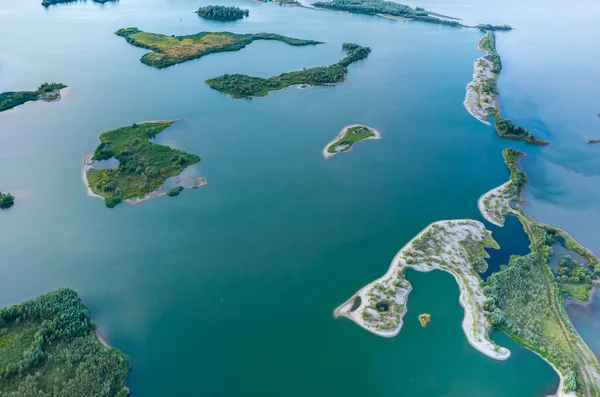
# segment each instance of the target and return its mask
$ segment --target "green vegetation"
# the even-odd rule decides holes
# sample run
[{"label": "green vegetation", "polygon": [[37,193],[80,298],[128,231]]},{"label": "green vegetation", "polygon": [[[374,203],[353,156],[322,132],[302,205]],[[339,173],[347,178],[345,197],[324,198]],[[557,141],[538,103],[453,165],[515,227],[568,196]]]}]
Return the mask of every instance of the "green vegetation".
[{"label": "green vegetation", "polygon": [[347,151],[351,149],[354,144],[362,140],[375,136],[373,130],[365,126],[360,125],[358,126],[354,126],[346,129],[344,135],[334,142],[330,144],[327,148],[327,153],[338,153]]},{"label": "green vegetation", "polygon": [[237,20],[242,19],[249,16],[249,9],[242,9],[238,7],[230,6],[222,6],[218,5],[216,6],[208,5],[210,6],[200,7],[196,12],[199,16],[208,19],[222,21],[233,21]]},{"label": "green vegetation", "polygon": [[510,172],[510,180],[512,183],[510,188],[514,196],[514,200],[519,201],[522,190],[527,180],[525,173],[519,168],[517,161],[521,157],[526,155],[522,152],[513,148],[507,148],[502,151],[504,161]]},{"label": "green vegetation", "polygon": [[32,101],[41,100],[50,101],[58,99],[58,94],[60,90],[67,87],[66,85],[58,83],[44,83],[35,91],[28,91],[8,92],[0,93],[0,112],[7,110],[27,102]]},{"label": "green vegetation", "polygon": [[511,120],[502,118],[496,110],[494,117],[494,124],[498,135],[504,138],[515,140],[522,140],[529,143],[544,146],[549,144],[549,142],[544,140],[537,139],[534,135],[524,128],[519,126],[515,126]]},{"label": "green vegetation", "polygon": [[293,46],[301,46],[321,44],[320,41],[297,39],[270,33],[244,34],[236,34],[228,32],[201,32],[193,35],[181,36],[167,36],[159,34],[144,32],[136,28],[119,29],[115,34],[125,38],[128,43],[138,47],[149,49],[153,51],[142,56],[140,61],[145,64],[157,68],[165,68],[173,65],[202,57],[211,53],[231,51],[238,51],[256,40],[271,40],[280,41]]},{"label": "green vegetation", "polygon": [[174,188],[169,190],[167,193],[167,195],[172,197],[174,196],[178,196],[180,193],[184,188],[182,186],[178,186]]},{"label": "green vegetation", "polygon": [[0,396],[5,397],[33,397],[37,396],[76,397],[126,397],[130,392],[124,385],[124,378],[130,367],[129,358],[117,350],[103,346],[98,339],[89,311],[73,289],[61,288],[25,302],[0,310]]},{"label": "green vegetation", "polygon": [[487,31],[509,31],[513,29],[511,26],[507,25],[500,25],[482,24],[478,24],[476,27],[482,30]]},{"label": "green vegetation", "polygon": [[0,192],[0,209],[6,209],[11,207],[14,203],[14,197],[9,193],[4,193],[4,194]]},{"label": "green vegetation", "polygon": [[431,319],[431,315],[427,313],[423,313],[418,316],[419,321],[422,327],[425,327],[430,323]]},{"label": "green vegetation", "polygon": [[491,30],[487,30],[483,29],[481,30],[487,34],[479,41],[480,48],[489,53],[484,58],[488,60],[493,64],[491,71],[497,75],[501,72],[502,68],[501,58],[497,52],[495,44],[495,33]]},{"label": "green vegetation", "polygon": [[118,168],[97,169],[93,168],[87,171],[88,183],[93,192],[105,198],[105,203],[107,207],[111,208],[128,198],[141,198],[159,188],[167,178],[178,174],[190,165],[201,160],[197,155],[174,149],[170,147],[149,142],[154,137],[174,122],[149,122],[120,128],[103,133],[99,138],[101,143],[96,149],[92,158],[94,160],[106,160],[113,157],[119,160]]},{"label": "green vegetation", "polygon": [[269,92],[282,89],[291,85],[331,85],[336,83],[343,82],[348,71],[347,66],[354,62],[366,58],[372,50],[368,47],[363,47],[357,44],[351,43],[344,43],[342,47],[347,53],[346,57],[337,63],[326,67],[315,67],[283,74],[266,79],[239,74],[228,75],[224,75],[205,81],[211,88],[230,95],[234,98],[240,98],[261,97],[267,95]]},{"label": "green vegetation", "polygon": [[380,0],[333,0],[329,1],[312,3],[314,7],[348,12],[374,15],[381,14],[431,23],[440,24],[457,27],[464,27],[459,22],[430,16],[429,13],[422,8],[413,8],[409,6],[390,1]]}]

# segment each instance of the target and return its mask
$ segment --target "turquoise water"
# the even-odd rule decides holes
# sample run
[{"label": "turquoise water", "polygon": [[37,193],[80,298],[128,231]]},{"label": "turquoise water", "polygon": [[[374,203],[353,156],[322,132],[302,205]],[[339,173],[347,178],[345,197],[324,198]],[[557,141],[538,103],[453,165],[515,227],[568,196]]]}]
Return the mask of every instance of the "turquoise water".
[{"label": "turquoise water", "polygon": [[[0,243],[0,305],[10,304],[64,285],[76,287],[89,307],[103,337],[133,358],[133,369],[127,380],[133,396],[194,395],[381,395],[386,394],[464,396],[547,395],[555,390],[559,379],[546,363],[498,333],[492,337],[514,353],[509,361],[496,362],[470,348],[460,326],[463,314],[455,282],[447,273],[408,274],[413,286],[404,330],[396,339],[379,339],[347,321],[332,319],[332,310],[362,286],[385,272],[397,250],[430,222],[445,218],[479,218],[476,199],[509,177],[499,153],[515,143],[500,140],[491,129],[471,117],[462,106],[465,85],[471,77],[479,32],[242,1],[228,3],[250,8],[251,18],[224,26],[235,33],[265,31],[328,42],[321,46],[296,48],[273,42],[257,42],[238,52],[217,54],[159,71],[138,62],[144,52],[111,33],[127,25],[165,34],[185,34],[222,29],[222,25],[201,20],[191,13],[199,5],[189,1],[125,0],[115,4],[78,3],[44,9],[37,2],[5,4],[0,8],[0,37],[12,37],[0,44],[0,91],[33,89],[46,80],[70,85],[59,103],[30,103],[0,115],[0,188],[17,196],[16,206],[0,214],[4,235]],[[184,119],[159,135],[156,141],[199,154],[203,160],[190,171],[207,178],[208,186],[183,192],[176,198],[160,198],[137,206],[121,205],[110,211],[99,200],[86,197],[80,178],[81,161],[103,131],[143,120]],[[350,66],[346,84],[300,91],[293,87],[257,100],[234,100],[208,88],[202,81],[221,74],[239,72],[263,77],[305,67],[331,64],[342,58],[341,43],[351,40],[374,49],[368,59]],[[350,153],[325,161],[320,151],[345,125],[359,123],[381,130],[383,140],[363,142]],[[432,313],[433,323],[423,330],[415,317],[422,312]]]}]

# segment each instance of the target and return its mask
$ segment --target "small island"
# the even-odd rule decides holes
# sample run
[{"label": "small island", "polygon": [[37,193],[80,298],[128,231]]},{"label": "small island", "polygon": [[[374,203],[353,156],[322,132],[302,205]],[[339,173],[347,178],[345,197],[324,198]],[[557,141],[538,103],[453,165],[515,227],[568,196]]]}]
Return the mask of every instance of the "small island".
[{"label": "small island", "polygon": [[319,1],[312,4],[317,8],[363,14],[374,15],[396,19],[404,19],[444,25],[455,27],[465,27],[462,24],[453,18],[445,19],[434,17],[433,14],[420,7],[413,8],[409,6],[390,1],[380,0],[333,0],[324,2]]},{"label": "small island", "polygon": [[207,6],[201,7],[195,12],[201,17],[207,19],[221,21],[233,21],[237,20],[242,19],[249,16],[249,10],[233,6],[221,6],[219,5],[215,6],[209,5]]},{"label": "small island", "polygon": [[349,152],[357,142],[368,139],[381,139],[381,134],[374,129],[363,125],[349,125],[351,126],[344,127],[336,137],[336,138],[327,144],[322,151],[322,155],[326,159],[340,153]]},{"label": "small island", "polygon": [[426,313],[423,313],[418,316],[419,321],[422,327],[426,327],[431,321],[431,315]]},{"label": "small island", "polygon": [[488,336],[492,325],[487,317],[483,306],[485,298],[481,279],[477,272],[484,271],[487,266],[485,259],[488,255],[484,248],[499,248],[489,232],[482,223],[474,220],[437,221],[428,226],[410,241],[396,254],[386,274],[362,288],[334,311],[334,317],[346,317],[368,331],[383,337],[394,337],[399,333],[403,325],[403,318],[406,313],[407,301],[412,288],[404,275],[407,268],[423,272],[438,270],[445,271],[453,275],[460,289],[460,303],[465,311],[462,328],[470,344],[477,350],[493,359],[504,360],[510,356],[510,351],[495,344]]},{"label": "small island", "polygon": [[345,81],[348,71],[347,67],[351,64],[367,57],[372,50],[368,47],[363,47],[354,43],[344,43],[342,49],[347,52],[347,56],[336,64],[324,67],[315,67],[283,74],[266,79],[239,74],[224,75],[211,79],[205,81],[212,89],[228,94],[234,99],[243,98],[262,97],[273,91],[277,91],[292,85],[304,85],[303,89],[309,86],[332,85]]},{"label": "small island", "polygon": [[586,141],[589,145],[590,144],[600,143],[600,139],[590,139]]},{"label": "small island", "polygon": [[130,359],[118,350],[110,347],[99,337],[89,311],[74,290],[67,288],[61,288],[38,297],[0,310],[0,388],[2,396],[29,396],[126,397],[130,392],[123,382],[130,368]]},{"label": "small island", "polygon": [[60,90],[66,88],[66,85],[59,83],[44,83],[35,91],[28,91],[8,92],[0,93],[0,112],[10,109],[30,101],[42,100],[48,102],[55,102],[61,99]]},{"label": "small island", "polygon": [[14,196],[13,196],[9,193],[4,193],[0,192],[0,209],[7,209],[11,207],[14,203]]},{"label": "small island", "polygon": [[183,36],[169,36],[141,31],[134,27],[119,29],[115,34],[124,38],[129,43],[138,47],[149,49],[153,51],[142,56],[140,61],[146,65],[160,69],[202,57],[209,54],[218,52],[237,51],[257,40],[270,40],[279,41],[294,46],[302,46],[322,44],[320,41],[298,39],[271,33],[241,34],[226,32],[201,32],[196,34]]},{"label": "small island", "polygon": [[[82,178],[89,196],[103,198],[107,207],[112,208],[124,200],[132,204],[164,195],[174,196],[179,194],[184,187],[180,186],[167,192],[161,191],[161,187],[168,178],[178,175],[187,167],[200,161],[199,156],[148,141],[166,129],[176,121],[157,121],[135,124],[106,132],[100,135],[100,145],[91,153],[86,156],[82,168]],[[114,168],[96,168],[98,161],[118,161],[118,166]],[[191,177],[195,181],[194,185],[185,187],[196,188],[207,183],[203,178]]]},{"label": "small island", "polygon": [[538,145],[548,145],[547,141],[538,139],[525,128],[514,125],[512,121],[501,117],[498,99],[497,79],[502,69],[501,59],[496,50],[494,31],[504,31],[513,29],[507,25],[498,26],[490,25],[478,25],[485,34],[478,42],[477,48],[487,54],[475,60],[473,78],[466,86],[466,96],[463,104],[469,113],[484,124],[491,125],[486,119],[490,116],[494,118],[494,126],[498,135],[506,139],[519,140]]}]

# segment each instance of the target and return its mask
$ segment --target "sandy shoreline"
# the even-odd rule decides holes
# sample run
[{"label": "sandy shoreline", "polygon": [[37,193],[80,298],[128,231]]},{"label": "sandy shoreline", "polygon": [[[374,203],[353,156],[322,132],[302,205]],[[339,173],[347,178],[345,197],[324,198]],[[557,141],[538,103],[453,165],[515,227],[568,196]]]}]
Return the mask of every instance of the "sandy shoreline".
[{"label": "sandy shoreline", "polygon": [[478,208],[484,219],[493,224],[500,227],[504,227],[504,221],[506,212],[500,212],[501,219],[495,219],[488,211],[485,207],[484,202],[489,196],[491,200],[492,199],[498,199],[499,203],[501,206],[505,204],[510,208],[510,202],[517,198],[511,197],[507,198],[504,194],[505,189],[512,183],[510,180],[503,184],[489,191],[481,196],[478,200]]},{"label": "sandy shoreline", "polygon": [[[346,317],[370,332],[383,337],[392,337],[398,335],[403,325],[403,317],[407,310],[407,299],[413,287],[404,279],[392,302],[402,303],[403,307],[398,322],[394,328],[381,330],[373,328],[366,323],[361,316],[362,310],[369,305],[369,293],[373,294],[375,285],[381,285],[384,289],[394,280],[401,280],[395,276],[407,267],[422,272],[437,270],[445,271],[453,275],[459,287],[460,293],[459,301],[465,312],[462,327],[469,342],[475,349],[489,357],[498,360],[504,360],[510,357],[510,350],[500,347],[489,340],[489,334],[491,326],[481,307],[484,298],[479,276],[472,270],[469,263],[465,263],[464,267],[457,266],[459,270],[435,263],[429,266],[425,264],[410,264],[406,263],[404,254],[411,249],[414,241],[419,239],[437,225],[446,227],[455,228],[460,235],[464,235],[468,232],[486,231],[485,227],[480,222],[468,220],[456,220],[452,221],[440,221],[430,224],[400,249],[393,259],[387,272],[381,277],[361,288],[349,299],[335,309],[333,313],[335,318]],[[361,303],[356,310],[350,311],[356,297],[360,297]],[[461,271],[467,268],[472,271]],[[467,222],[466,226],[460,223]]]},{"label": "sandy shoreline", "polygon": [[[332,157],[338,154],[345,153],[352,151],[355,145],[362,141],[372,139],[378,140],[382,139],[381,137],[381,133],[377,130],[371,127],[366,126],[359,124],[350,125],[346,126],[339,132],[335,138],[326,145],[322,150],[322,154],[325,159]],[[348,150],[341,152],[329,153],[327,149],[334,143],[341,139],[350,128],[356,127],[360,127],[363,126],[371,130],[375,135],[366,138],[360,141],[353,144]]]},{"label": "sandy shoreline", "polygon": [[89,186],[89,183],[87,177],[87,172],[92,168],[96,161],[91,159],[95,151],[93,151],[84,156],[83,163],[81,169],[81,178],[85,188],[87,196],[91,197],[98,198],[104,201],[104,199],[102,196],[95,194]]},{"label": "sandy shoreline", "polygon": [[[474,60],[472,80],[466,85],[466,94],[463,103],[465,108],[474,118],[487,125],[492,125],[487,119],[489,116],[487,111],[483,109],[481,103],[477,105],[478,98],[481,99],[482,94],[478,94],[475,90],[475,87],[479,87],[480,91],[483,81],[487,78],[498,78],[491,73],[492,63],[485,58],[490,53],[479,46],[481,42],[488,34],[479,39],[477,43],[477,50],[484,52],[486,54]],[[497,95],[488,95],[487,97],[492,99],[492,104],[494,108],[498,109],[498,104]],[[480,63],[486,64],[484,68],[480,67]]]}]

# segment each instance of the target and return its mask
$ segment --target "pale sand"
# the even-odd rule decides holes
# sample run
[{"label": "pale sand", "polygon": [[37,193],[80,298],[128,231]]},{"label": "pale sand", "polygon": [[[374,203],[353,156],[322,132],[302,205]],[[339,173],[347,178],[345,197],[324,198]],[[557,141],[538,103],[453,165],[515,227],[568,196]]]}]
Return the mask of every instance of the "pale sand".
[{"label": "pale sand", "polygon": [[325,159],[335,156],[337,154],[346,153],[352,151],[355,145],[365,140],[374,139],[378,140],[381,139],[381,133],[377,130],[371,127],[365,126],[366,127],[370,129],[375,135],[364,139],[360,141],[353,144],[348,150],[341,152],[329,153],[327,150],[329,147],[343,137],[347,130],[353,127],[363,126],[365,125],[354,124],[356,125],[349,125],[344,127],[333,140],[328,143],[322,150],[322,154]]},{"label": "pale sand", "polygon": [[[506,213],[510,211],[510,202],[516,199],[515,197],[508,197],[505,192],[506,188],[510,186],[512,182],[508,181],[500,186],[493,189],[481,196],[478,200],[478,208],[484,218],[489,222],[497,226],[502,227],[504,226],[504,221]],[[495,207],[489,211],[485,209],[484,201],[489,198],[494,205],[497,199],[499,209]],[[500,219],[491,210],[497,209],[500,215]],[[506,211],[503,208],[509,207]]]},{"label": "pale sand", "polygon": [[93,151],[84,156],[83,163],[81,169],[81,178],[85,188],[87,196],[92,197],[98,198],[104,200],[102,196],[95,194],[89,186],[87,178],[87,171],[92,168],[95,163],[95,161],[91,159],[95,151]]},{"label": "pale sand", "polygon": [[[362,318],[361,312],[369,303],[369,293],[375,294],[379,293],[372,287],[379,285],[386,289],[393,285],[393,281],[401,280],[397,277],[398,272],[405,268],[410,268],[422,272],[437,270],[445,271],[453,275],[460,289],[460,303],[466,312],[462,324],[463,330],[470,344],[477,350],[491,358],[501,360],[509,359],[510,353],[508,349],[495,345],[489,338],[491,326],[481,307],[485,298],[482,291],[481,280],[472,268],[470,263],[455,251],[455,247],[459,247],[458,241],[469,233],[479,237],[487,231],[481,223],[473,220],[436,221],[428,226],[407,243],[395,256],[387,272],[381,277],[362,288],[348,300],[334,310],[334,317],[346,317],[365,329],[377,335],[384,337],[393,337],[399,333],[403,325],[403,317],[407,309],[407,298],[412,288],[406,280],[402,280],[401,286],[397,286],[393,302],[404,304],[395,328],[381,330],[373,328],[372,324],[367,324]],[[435,225],[447,227],[457,235],[449,233],[445,235],[452,241],[444,241],[446,245],[438,261],[429,266],[423,263],[416,264],[408,264],[405,260],[405,253],[412,249],[412,243],[430,230]],[[354,311],[350,310],[356,296],[361,298],[361,305]],[[453,259],[462,263],[450,266],[439,263],[450,263]]]},{"label": "pale sand", "polygon": [[[489,95],[482,93],[478,95],[474,88],[479,87],[481,88],[482,83],[488,78],[498,79],[491,71],[492,66],[493,64],[484,57],[490,53],[481,49],[480,42],[487,36],[484,36],[478,40],[477,47],[478,51],[484,51],[485,55],[475,60],[473,68],[474,70],[472,80],[466,86],[466,94],[463,103],[464,106],[469,113],[478,120],[487,125],[491,125],[491,123],[487,121],[488,113],[483,107],[481,99],[487,98],[490,106],[498,109],[498,104],[497,95],[493,94]],[[480,96],[480,105],[477,104],[477,97]],[[480,66],[480,62],[485,64],[485,68]]]}]

